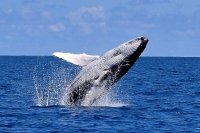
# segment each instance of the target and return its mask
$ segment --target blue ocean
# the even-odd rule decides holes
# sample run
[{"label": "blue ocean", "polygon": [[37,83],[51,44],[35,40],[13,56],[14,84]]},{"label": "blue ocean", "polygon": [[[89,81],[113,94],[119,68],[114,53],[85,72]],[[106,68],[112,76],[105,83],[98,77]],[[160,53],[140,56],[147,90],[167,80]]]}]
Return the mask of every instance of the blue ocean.
[{"label": "blue ocean", "polygon": [[64,61],[51,56],[0,56],[0,132],[88,132],[136,132],[140,133],[159,132],[200,132],[200,58],[184,58],[162,57],[141,57],[123,78],[103,97],[99,103],[94,106],[70,106],[62,104],[62,97],[66,90],[67,86],[81,69],[80,67],[68,63]]}]

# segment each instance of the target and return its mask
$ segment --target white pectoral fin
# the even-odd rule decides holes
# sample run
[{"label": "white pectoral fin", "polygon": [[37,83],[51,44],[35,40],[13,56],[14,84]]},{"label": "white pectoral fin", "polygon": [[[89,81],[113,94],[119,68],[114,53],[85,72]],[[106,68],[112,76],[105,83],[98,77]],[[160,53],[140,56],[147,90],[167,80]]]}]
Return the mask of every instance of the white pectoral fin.
[{"label": "white pectoral fin", "polygon": [[76,65],[83,66],[84,66],[95,60],[99,58],[99,56],[95,55],[88,55],[84,53],[82,54],[76,54],[68,53],[56,52],[54,53],[53,54],[53,55],[66,61],[72,63]]}]

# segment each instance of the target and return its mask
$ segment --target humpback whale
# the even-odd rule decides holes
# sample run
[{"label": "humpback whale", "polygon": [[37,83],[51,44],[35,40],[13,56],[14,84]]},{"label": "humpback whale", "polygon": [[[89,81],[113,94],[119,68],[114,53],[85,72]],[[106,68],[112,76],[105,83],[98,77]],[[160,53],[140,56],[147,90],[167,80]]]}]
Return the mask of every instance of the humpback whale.
[{"label": "humpback whale", "polygon": [[82,69],[77,75],[73,81],[68,85],[67,90],[68,90],[66,94],[64,95],[63,100],[67,105],[83,105],[85,102],[85,100],[90,93],[93,93],[90,91],[96,92],[94,97],[90,97],[89,101],[87,101],[87,105],[91,105],[96,101],[109,90],[112,86],[114,84],[124,75],[125,75],[139,57],[146,47],[148,40],[146,37],[142,36],[124,43],[119,46],[115,48],[110,50],[101,56],[95,55],[80,54],[76,54],[57,52],[53,53],[53,55],[66,61],[82,67]]}]

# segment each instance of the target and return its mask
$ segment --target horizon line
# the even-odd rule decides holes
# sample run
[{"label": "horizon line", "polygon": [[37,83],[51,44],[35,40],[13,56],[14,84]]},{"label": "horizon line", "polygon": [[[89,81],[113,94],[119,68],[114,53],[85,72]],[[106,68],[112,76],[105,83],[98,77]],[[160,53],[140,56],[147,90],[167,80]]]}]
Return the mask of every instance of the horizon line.
[{"label": "horizon line", "polygon": [[[155,58],[153,57],[158,58],[200,58],[200,56],[161,56],[163,55],[159,56],[155,55],[151,56],[144,55],[144,56],[141,55],[140,57],[148,57],[152,58],[150,57]],[[0,55],[0,57],[39,57],[37,56],[46,57],[53,57],[53,55]]]}]

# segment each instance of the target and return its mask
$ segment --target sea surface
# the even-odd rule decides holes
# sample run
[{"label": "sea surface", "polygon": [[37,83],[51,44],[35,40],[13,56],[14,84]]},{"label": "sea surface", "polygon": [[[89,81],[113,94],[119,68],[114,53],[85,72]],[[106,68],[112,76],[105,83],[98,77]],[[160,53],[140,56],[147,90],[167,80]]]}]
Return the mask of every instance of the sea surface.
[{"label": "sea surface", "polygon": [[66,91],[67,86],[81,69],[81,68],[68,63],[54,57],[36,56],[0,56],[0,132],[88,132],[120,132],[136,132],[140,133],[159,132],[200,132],[200,58],[181,58],[141,57],[129,71],[112,89],[108,94],[101,99],[101,102],[94,106],[70,106],[62,104],[62,97]]}]

